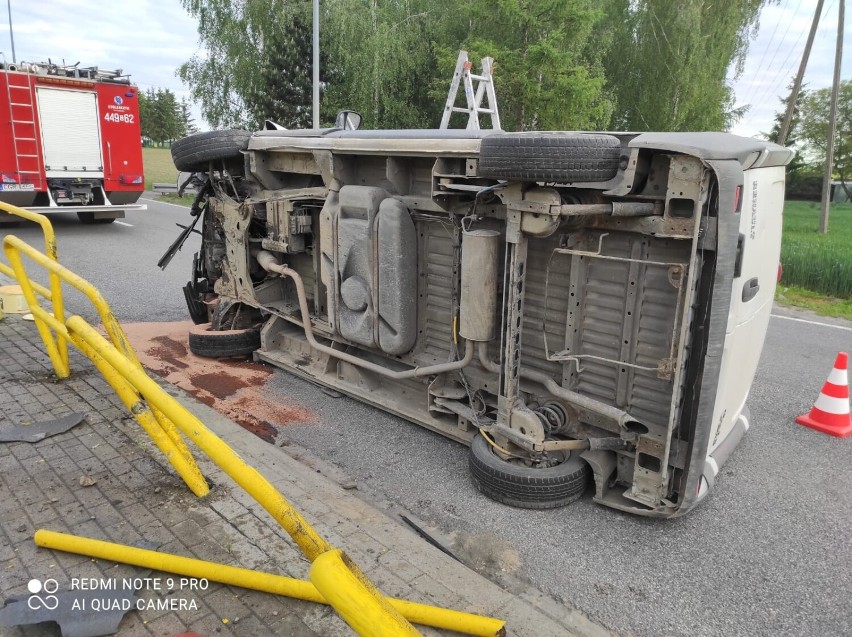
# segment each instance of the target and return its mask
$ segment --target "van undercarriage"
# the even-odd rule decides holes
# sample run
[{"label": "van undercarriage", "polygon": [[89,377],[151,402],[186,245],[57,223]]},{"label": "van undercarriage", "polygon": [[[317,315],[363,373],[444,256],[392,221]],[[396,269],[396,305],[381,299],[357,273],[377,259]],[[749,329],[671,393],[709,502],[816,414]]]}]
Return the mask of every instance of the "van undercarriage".
[{"label": "van undercarriage", "polygon": [[[738,306],[748,302],[749,326],[767,319],[775,282],[762,273],[748,281],[742,271],[748,225],[741,212],[745,195],[773,207],[789,151],[776,145],[719,134],[646,134],[508,133],[484,131],[272,131],[243,136],[239,131],[216,131],[185,139],[174,151],[178,168],[207,173],[193,208],[204,240],[185,292],[197,328],[189,343],[206,356],[247,353],[471,446],[470,467],[474,483],[485,495],[514,506],[550,509],[581,497],[591,473],[597,502],[638,514],[665,517],[686,513],[706,494],[718,469],[748,425],[745,401],[751,378],[729,396],[720,381]],[[759,333],[757,347],[742,365],[754,374],[764,334]],[[780,210],[765,210],[759,224],[780,225]],[[765,258],[777,264],[777,248],[771,244]]]}]

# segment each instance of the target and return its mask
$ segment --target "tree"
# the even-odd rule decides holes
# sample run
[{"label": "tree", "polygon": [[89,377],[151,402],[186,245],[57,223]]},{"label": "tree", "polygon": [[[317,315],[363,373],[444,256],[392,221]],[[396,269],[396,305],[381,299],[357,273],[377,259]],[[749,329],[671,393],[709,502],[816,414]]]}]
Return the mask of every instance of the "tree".
[{"label": "tree", "polygon": [[[822,177],[807,164],[801,153],[801,146],[798,142],[797,133],[802,105],[807,93],[804,84],[800,89],[793,110],[785,142],[785,146],[792,148],[796,152],[786,169],[785,192],[785,197],[789,199],[812,199],[819,200],[821,191]],[[777,142],[791,97],[795,80],[792,80],[788,87],[788,95],[781,100],[781,110],[775,114],[772,127],[769,132],[760,132],[761,136],[771,142]]]},{"label": "tree", "polygon": [[[192,96],[200,102],[205,119],[214,127],[235,127],[258,128],[266,118],[278,120],[284,125],[304,126],[310,118],[310,101],[305,101],[306,87],[310,95],[312,72],[310,19],[305,17],[308,5],[280,0],[254,0],[247,2],[232,0],[180,0],[188,12],[198,19],[200,41],[206,50],[181,66],[178,72],[182,80],[189,85]],[[321,59],[321,71],[326,66]]]},{"label": "tree", "polygon": [[614,33],[613,45],[604,60],[609,89],[616,101],[614,120],[616,127],[627,130],[726,130],[745,110],[734,108],[732,89],[727,80],[741,73],[749,37],[756,31],[759,12],[769,0],[740,0],[736,2],[710,2],[706,0],[612,0],[607,21]]},{"label": "tree", "polygon": [[[826,158],[831,87],[809,91],[802,101],[801,105],[798,125],[793,129],[804,149],[803,154],[810,164],[823,165]],[[845,80],[840,82],[838,99],[837,122],[834,155],[834,169],[848,197],[852,200],[852,193],[845,182],[852,174],[852,80]]]},{"label": "tree", "polygon": [[435,7],[423,0],[403,0],[384,2],[376,0],[332,0],[324,4],[325,10],[322,17],[324,38],[333,72],[327,91],[328,106],[332,112],[350,108],[362,113],[366,128],[418,128],[435,127],[440,118],[440,107],[429,91],[437,72],[433,41],[437,36]]},{"label": "tree", "polygon": [[436,92],[444,102],[460,44],[477,63],[481,57],[490,56],[495,59],[495,87],[503,128],[507,130],[574,130],[606,128],[610,121],[612,103],[604,91],[605,81],[601,60],[611,40],[602,25],[605,14],[599,7],[602,3],[589,0],[502,0],[496,3],[473,0],[445,1],[441,12],[437,38],[440,69]]},{"label": "tree", "polygon": [[[501,0],[495,3],[482,0],[328,0],[322,3],[323,121],[330,122],[338,109],[360,110],[368,128],[413,128],[438,126],[459,47],[467,47],[474,61],[489,54],[497,60],[495,81],[504,129],[606,127],[612,107],[603,89],[605,83],[601,61],[608,39],[597,27],[605,15],[593,0]],[[200,42],[207,50],[182,66],[179,73],[201,104],[205,118],[214,126],[257,126],[274,112],[284,125],[303,126],[307,124],[311,72],[310,19],[304,12],[307,5],[283,0],[181,0],[189,12],[199,19]]]},{"label": "tree", "polygon": [[183,98],[180,103],[179,109],[179,113],[182,129],[182,136],[192,135],[200,131],[199,130],[192,116],[190,102],[185,98]]},{"label": "tree", "polygon": [[[760,135],[769,141],[776,142],[780,134],[781,129],[792,95],[795,79],[787,86],[788,92],[786,97],[781,100],[782,108],[774,117],[772,129],[767,133],[762,131]],[[788,131],[784,144],[791,147],[796,146],[797,139],[796,135],[800,120],[800,114],[803,102],[807,94],[805,83],[800,88],[792,114]]]},{"label": "tree", "polygon": [[179,103],[171,90],[151,87],[145,92],[139,92],[140,108],[140,119],[142,135],[157,144],[169,142],[189,134],[190,130],[189,125],[192,125],[188,102]]}]

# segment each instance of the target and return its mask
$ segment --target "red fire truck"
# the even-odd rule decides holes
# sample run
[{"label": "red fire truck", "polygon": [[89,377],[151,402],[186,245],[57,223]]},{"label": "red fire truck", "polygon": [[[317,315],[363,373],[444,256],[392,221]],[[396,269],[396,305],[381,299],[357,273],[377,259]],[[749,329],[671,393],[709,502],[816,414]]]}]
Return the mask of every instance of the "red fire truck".
[{"label": "red fire truck", "polygon": [[[76,212],[82,223],[110,223],[125,216],[125,211],[145,209],[144,205],[136,204],[144,188],[138,90],[122,72],[52,63],[7,63],[0,60],[0,201],[40,212]],[[0,211],[0,222],[12,220],[12,216]]]}]

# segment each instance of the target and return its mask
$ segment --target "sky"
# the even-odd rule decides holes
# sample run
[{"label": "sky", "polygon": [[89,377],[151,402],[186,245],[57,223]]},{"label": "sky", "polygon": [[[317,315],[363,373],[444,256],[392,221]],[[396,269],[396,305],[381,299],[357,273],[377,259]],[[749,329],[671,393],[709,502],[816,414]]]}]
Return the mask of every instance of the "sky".
[{"label": "sky", "polygon": [[[70,64],[80,61],[82,66],[97,66],[106,69],[122,68],[142,90],[152,87],[169,88],[180,98],[190,96],[175,73],[177,68],[199,51],[196,21],[187,14],[178,0],[115,0],[111,3],[82,0],[8,0],[11,4],[16,58],[31,62],[64,60]],[[731,78],[738,106],[750,104],[748,112],[731,130],[736,134],[752,136],[771,129],[773,116],[781,108],[780,101],[798,67],[818,0],[777,0],[762,11],[757,37],[751,42],[743,72],[738,79]],[[823,13],[805,76],[807,89],[830,87],[832,80],[837,23],[838,0],[825,0]],[[0,49],[11,62],[12,58],[5,1],[0,12]],[[841,79],[849,79],[852,73],[852,35],[846,35]],[[193,110],[197,125],[207,129],[196,105]]]}]

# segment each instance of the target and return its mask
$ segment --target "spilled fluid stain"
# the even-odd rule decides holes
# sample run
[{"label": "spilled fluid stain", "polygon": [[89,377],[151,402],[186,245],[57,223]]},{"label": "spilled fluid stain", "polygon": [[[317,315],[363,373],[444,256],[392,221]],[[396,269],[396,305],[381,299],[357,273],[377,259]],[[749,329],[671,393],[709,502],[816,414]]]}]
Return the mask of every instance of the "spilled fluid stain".
[{"label": "spilled fluid stain", "polygon": [[188,367],[183,360],[187,356],[188,352],[187,348],[184,344],[164,336],[158,336],[151,341],[157,344],[148,351],[150,355],[163,362],[167,362],[178,368],[184,369]]},{"label": "spilled fluid stain", "polygon": [[293,423],[316,422],[314,414],[305,406],[269,399],[265,383],[272,374],[272,369],[264,364],[235,359],[214,359],[195,356],[188,349],[188,330],[193,324],[187,321],[167,323],[133,323],[122,326],[144,367],[194,396],[198,400],[207,405],[267,442],[273,443],[280,427]]},{"label": "spilled fluid stain", "polygon": [[215,397],[219,399],[226,399],[235,394],[240,390],[249,386],[245,380],[231,376],[213,373],[192,375],[193,383],[198,387],[207,391]]}]

